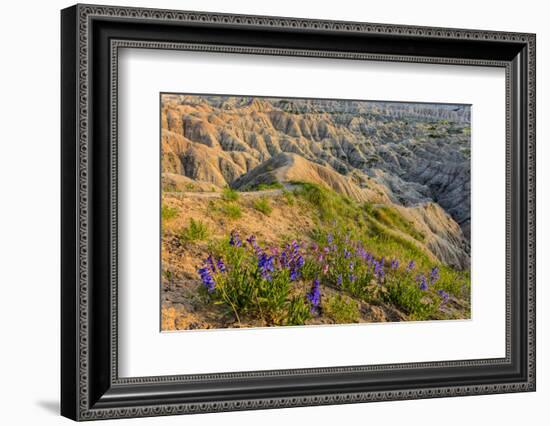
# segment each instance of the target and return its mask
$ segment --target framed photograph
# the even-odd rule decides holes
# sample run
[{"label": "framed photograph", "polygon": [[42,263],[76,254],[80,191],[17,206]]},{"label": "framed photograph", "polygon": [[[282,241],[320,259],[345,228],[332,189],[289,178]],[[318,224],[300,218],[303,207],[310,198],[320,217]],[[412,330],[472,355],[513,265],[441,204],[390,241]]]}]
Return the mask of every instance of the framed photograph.
[{"label": "framed photograph", "polygon": [[61,412],[73,420],[84,420],[535,391],[535,34],[115,7],[77,5],[61,11],[62,87],[62,369]]}]

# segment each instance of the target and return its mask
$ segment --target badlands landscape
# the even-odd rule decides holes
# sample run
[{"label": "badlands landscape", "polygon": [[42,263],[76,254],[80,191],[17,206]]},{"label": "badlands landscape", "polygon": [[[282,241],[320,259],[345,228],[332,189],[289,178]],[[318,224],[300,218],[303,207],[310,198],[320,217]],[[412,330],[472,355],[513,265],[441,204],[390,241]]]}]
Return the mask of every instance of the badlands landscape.
[{"label": "badlands landscape", "polygon": [[373,322],[470,319],[470,106],[464,105],[309,99],[163,94],[161,98],[162,198],[162,252],[161,325],[162,331],[219,328],[336,324]]}]

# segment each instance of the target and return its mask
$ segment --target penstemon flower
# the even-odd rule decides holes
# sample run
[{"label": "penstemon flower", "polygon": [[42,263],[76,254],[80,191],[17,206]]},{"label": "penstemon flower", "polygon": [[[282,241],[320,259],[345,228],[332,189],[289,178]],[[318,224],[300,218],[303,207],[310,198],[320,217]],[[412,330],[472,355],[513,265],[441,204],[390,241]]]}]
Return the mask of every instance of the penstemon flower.
[{"label": "penstemon flower", "polygon": [[220,257],[217,262],[216,264],[219,271],[223,273],[226,272],[226,268],[222,258]]},{"label": "penstemon flower", "polygon": [[274,260],[273,256],[269,256],[264,253],[261,253],[258,260],[258,268],[263,278],[269,281],[273,280],[272,279],[271,272],[274,272],[275,269],[274,264]]},{"label": "penstemon flower", "polygon": [[206,288],[209,293],[212,293],[215,289],[215,282],[211,274],[211,269],[207,266],[198,269],[198,272],[201,278],[201,280],[203,284]]},{"label": "penstemon flower", "polygon": [[375,260],[373,261],[374,267],[374,273],[376,277],[380,280],[384,277],[383,261],[383,257],[382,260],[379,262]]},{"label": "penstemon flower", "polygon": [[320,282],[318,278],[316,277],[313,283],[313,285],[310,291],[311,292],[308,292],[306,296],[311,305],[311,311],[313,312],[317,312],[320,305],[321,296],[320,287]]},{"label": "penstemon flower", "polygon": [[229,243],[231,246],[240,247],[242,246],[242,243],[238,235],[235,231],[232,231],[230,235],[230,238]]},{"label": "penstemon flower", "polygon": [[439,268],[435,267],[433,268],[432,269],[430,275],[430,284],[432,284],[432,285],[439,280],[440,276],[439,275]]},{"label": "penstemon flower", "polygon": [[426,279],[427,278],[423,275],[418,275],[417,278],[417,282],[418,280],[420,284],[419,285],[420,290],[424,291],[428,290],[428,285]]},{"label": "penstemon flower", "polygon": [[449,294],[443,290],[438,290],[437,292],[440,297],[441,297],[442,301],[443,304],[447,303],[449,299]]}]

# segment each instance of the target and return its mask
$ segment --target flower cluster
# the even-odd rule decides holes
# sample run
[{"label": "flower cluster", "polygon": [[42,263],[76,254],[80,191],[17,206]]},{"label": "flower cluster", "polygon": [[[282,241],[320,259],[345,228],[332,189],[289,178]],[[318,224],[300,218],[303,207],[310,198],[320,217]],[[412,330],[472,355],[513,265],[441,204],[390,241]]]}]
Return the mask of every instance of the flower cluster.
[{"label": "flower cluster", "polygon": [[202,268],[199,268],[198,270],[202,283],[209,293],[214,292],[216,285],[214,278],[214,274],[218,273],[225,273],[226,271],[225,265],[222,259],[220,257],[215,264],[215,262],[210,254],[205,260]]},{"label": "flower cluster", "polygon": [[284,249],[281,253],[279,257],[279,263],[281,267],[288,270],[290,274],[290,280],[295,281],[299,279],[301,271],[305,263],[304,258],[300,250],[300,244],[295,241],[290,242],[292,243],[286,245]]},{"label": "flower cluster", "polygon": [[313,282],[313,285],[311,289],[307,294],[306,296],[311,305],[311,309],[312,313],[317,313],[319,309],[321,300],[320,282],[318,278],[316,277]]},{"label": "flower cluster", "polygon": [[[397,258],[378,257],[366,250],[361,241],[354,241],[349,234],[344,236],[339,233],[328,233],[315,243],[307,244],[294,240],[281,247],[260,245],[253,234],[242,240],[236,231],[231,231],[227,245],[221,249],[222,256],[208,256],[197,271],[205,289],[216,297],[228,297],[228,290],[233,291],[231,307],[240,306],[244,307],[254,303],[267,304],[268,309],[295,298],[296,289],[291,290],[292,282],[312,283],[302,300],[308,306],[311,314],[319,314],[321,310],[321,284],[365,300],[381,292],[393,302],[404,307],[407,312],[419,312],[425,308],[425,300],[434,300],[430,295],[439,295],[440,307],[449,302],[450,294],[443,290],[439,290],[440,270],[437,266],[425,273],[418,269],[415,260],[401,263]],[[257,310],[266,313],[264,305]]]}]

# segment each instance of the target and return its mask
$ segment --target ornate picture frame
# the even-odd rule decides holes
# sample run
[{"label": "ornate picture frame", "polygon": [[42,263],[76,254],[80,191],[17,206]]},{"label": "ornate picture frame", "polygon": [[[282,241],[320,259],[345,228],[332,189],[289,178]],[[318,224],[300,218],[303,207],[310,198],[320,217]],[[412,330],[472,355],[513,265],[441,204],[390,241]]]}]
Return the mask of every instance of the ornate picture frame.
[{"label": "ornate picture frame", "polygon": [[[535,35],[518,33],[254,16],[87,5],[77,5],[61,11],[62,91],[61,149],[62,169],[62,263],[61,306],[62,336],[61,415],[76,420],[153,416],[393,400],[535,391]],[[121,48],[181,50],[415,63],[486,66],[504,68],[506,75],[506,230],[506,356],[502,358],[373,365],[331,366],[316,368],[143,377],[119,377],[117,294],[118,226],[118,189],[117,181],[118,53]]]}]

